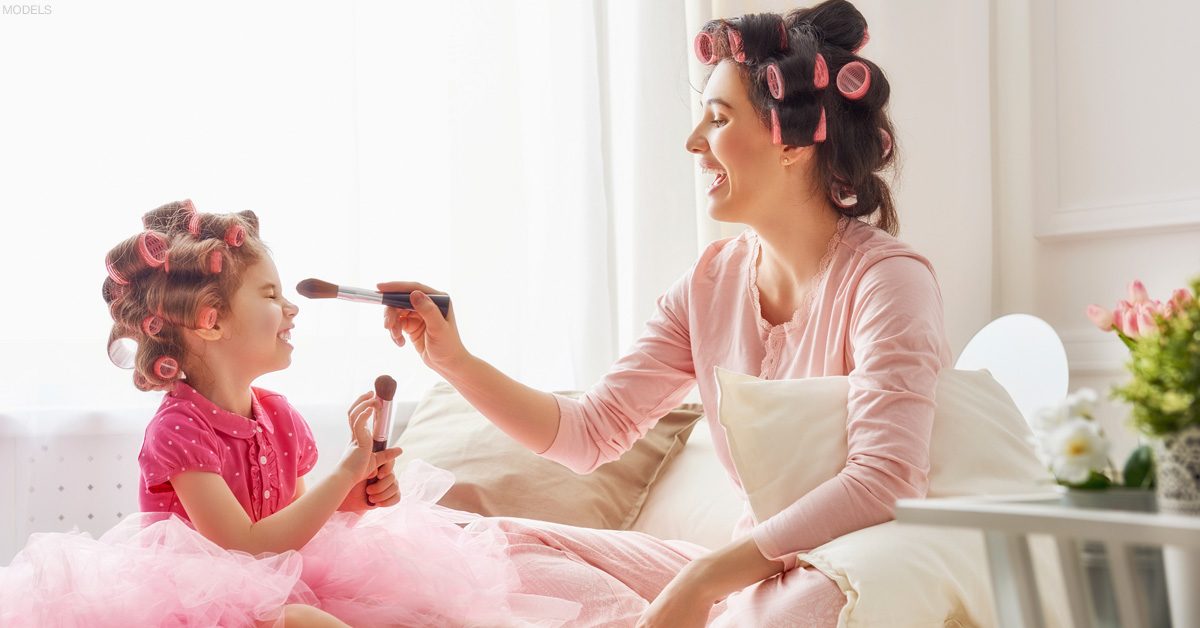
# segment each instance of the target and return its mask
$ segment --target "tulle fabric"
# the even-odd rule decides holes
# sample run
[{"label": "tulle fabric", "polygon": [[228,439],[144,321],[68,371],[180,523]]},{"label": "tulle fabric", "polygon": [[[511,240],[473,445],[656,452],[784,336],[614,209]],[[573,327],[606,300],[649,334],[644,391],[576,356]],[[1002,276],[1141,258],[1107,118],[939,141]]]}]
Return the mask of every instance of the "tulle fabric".
[{"label": "tulle fabric", "polygon": [[97,539],[80,532],[34,534],[8,567],[0,568],[0,626],[248,626],[278,620],[284,603],[314,604],[352,626],[561,626],[578,617],[582,605],[574,601],[520,592],[522,579],[506,553],[507,542],[502,531],[485,526],[464,526],[479,517],[435,505],[455,481],[452,474],[415,459],[399,479],[402,498],[398,505],[362,513],[336,513],[302,550],[258,557],[218,547],[177,517],[158,512],[132,515]]}]

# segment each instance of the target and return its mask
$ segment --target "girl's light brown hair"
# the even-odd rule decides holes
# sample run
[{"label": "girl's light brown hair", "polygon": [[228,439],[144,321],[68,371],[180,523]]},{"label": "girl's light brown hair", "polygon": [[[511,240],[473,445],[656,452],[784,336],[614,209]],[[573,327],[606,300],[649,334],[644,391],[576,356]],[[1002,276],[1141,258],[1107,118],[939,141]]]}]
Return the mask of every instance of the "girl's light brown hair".
[{"label": "girl's light brown hair", "polygon": [[165,204],[145,214],[142,220],[145,230],[117,244],[106,256],[108,275],[103,284],[103,296],[113,320],[108,349],[113,356],[113,345],[125,337],[137,343],[136,355],[133,361],[133,384],[142,391],[167,390],[185,375],[184,367],[190,363],[184,338],[185,330],[211,326],[213,312],[218,316],[228,314],[231,297],[240,287],[245,269],[265,258],[269,251],[259,238],[258,218],[252,211],[224,214],[199,214],[189,199]]}]

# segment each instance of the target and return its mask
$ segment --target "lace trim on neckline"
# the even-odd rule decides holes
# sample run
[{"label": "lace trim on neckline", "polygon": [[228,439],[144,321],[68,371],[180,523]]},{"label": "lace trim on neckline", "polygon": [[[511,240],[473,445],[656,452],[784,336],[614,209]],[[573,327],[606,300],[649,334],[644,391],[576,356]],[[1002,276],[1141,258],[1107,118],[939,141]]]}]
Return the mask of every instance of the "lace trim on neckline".
[{"label": "lace trim on neckline", "polygon": [[825,251],[819,263],[817,272],[808,280],[804,297],[800,305],[788,321],[776,325],[766,321],[762,313],[761,298],[757,283],[758,274],[757,269],[761,251],[761,242],[757,233],[753,233],[753,244],[750,260],[748,277],[749,289],[758,325],[763,331],[770,331],[779,328],[789,332],[809,312],[819,287],[825,278],[851,218],[840,215],[833,235],[827,243]]}]

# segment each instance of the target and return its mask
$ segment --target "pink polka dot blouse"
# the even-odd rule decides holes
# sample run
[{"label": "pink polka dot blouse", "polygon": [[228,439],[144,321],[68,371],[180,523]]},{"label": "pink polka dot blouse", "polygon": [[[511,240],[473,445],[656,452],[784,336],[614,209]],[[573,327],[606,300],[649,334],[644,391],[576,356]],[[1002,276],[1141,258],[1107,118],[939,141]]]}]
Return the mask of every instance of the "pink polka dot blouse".
[{"label": "pink polka dot blouse", "polygon": [[141,480],[140,505],[142,512],[170,512],[190,521],[170,482],[173,477],[187,469],[220,474],[250,518],[255,522],[287,506],[292,500],[298,478],[308,473],[317,461],[316,443],[308,424],[281,394],[252,387],[252,419],[219,408],[185,382],[181,381],[164,398],[157,412],[148,425],[139,458]]}]

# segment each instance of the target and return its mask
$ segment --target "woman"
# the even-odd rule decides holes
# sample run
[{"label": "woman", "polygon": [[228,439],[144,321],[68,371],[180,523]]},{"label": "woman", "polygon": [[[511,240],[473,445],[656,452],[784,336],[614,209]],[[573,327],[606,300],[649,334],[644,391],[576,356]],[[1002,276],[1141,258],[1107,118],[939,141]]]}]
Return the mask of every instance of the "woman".
[{"label": "woman", "polygon": [[685,146],[714,177],[707,210],[714,219],[748,225],[741,235],[711,243],[696,262],[660,299],[642,337],[583,398],[576,400],[531,389],[509,378],[463,348],[453,315],[446,320],[421,292],[436,292],[416,282],[381,283],[383,290],[414,290],[415,311],[388,309],[384,321],[397,345],[409,338],[424,360],[495,424],[531,450],[584,474],[618,457],[698,384],[720,460],[737,482],[724,433],[717,421],[714,365],[771,379],[848,375],[850,384],[847,431],[849,453],[843,471],[767,521],[755,522],[747,509],[730,544],[715,551],[632,532],[599,531],[502,519],[495,522],[512,537],[574,556],[611,575],[649,601],[639,626],[703,626],[709,618],[721,625],[835,625],[846,598],[832,580],[807,565],[797,565],[796,554],[849,532],[890,520],[896,499],[925,496],[936,378],[950,359],[937,280],[929,261],[895,238],[897,220],[889,188],[876,173],[895,161],[886,106],[890,88],[880,68],[856,54],[868,38],[865,19],[848,1],[831,0],[812,8],[709,22],[696,40],[696,54],[714,68],[701,95],[705,114]]}]

